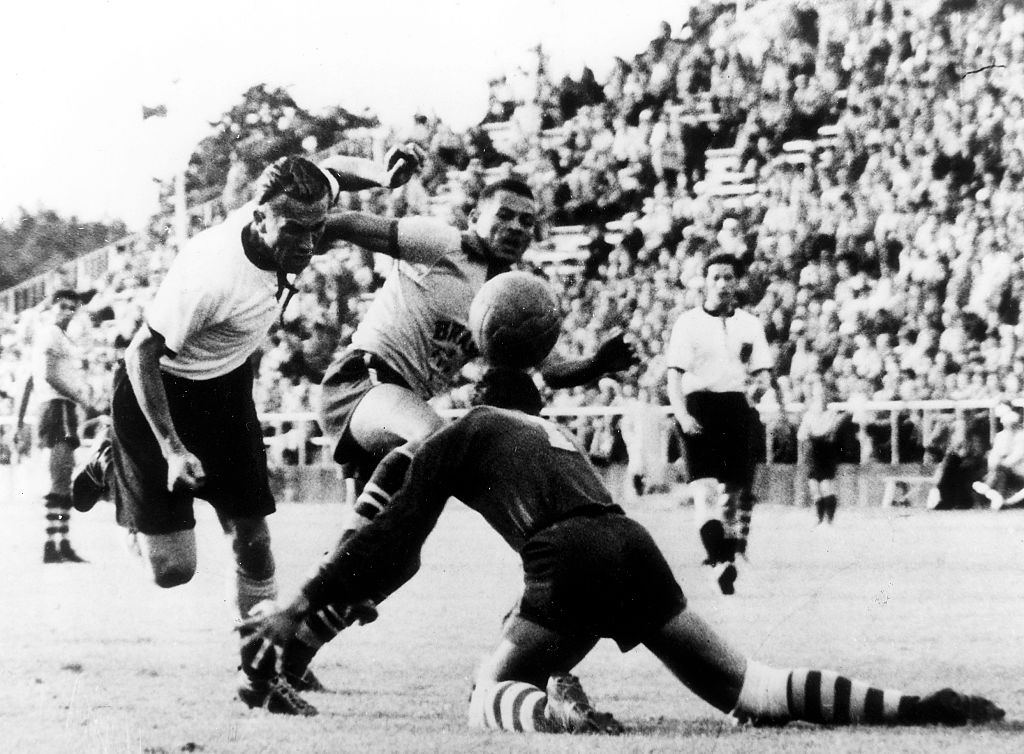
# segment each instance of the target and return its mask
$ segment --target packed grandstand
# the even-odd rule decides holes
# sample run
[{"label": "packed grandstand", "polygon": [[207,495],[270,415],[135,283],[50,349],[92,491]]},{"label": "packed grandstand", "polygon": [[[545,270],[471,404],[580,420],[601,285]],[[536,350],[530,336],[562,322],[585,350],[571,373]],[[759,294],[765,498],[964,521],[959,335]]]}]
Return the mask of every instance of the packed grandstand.
[{"label": "packed grandstand", "polygon": [[[346,200],[387,215],[432,214],[461,224],[485,183],[512,173],[527,179],[546,215],[527,263],[547,276],[561,296],[566,323],[558,348],[570,354],[591,351],[602,334],[620,326],[640,348],[642,365],[618,380],[549,396],[554,407],[621,405],[639,398],[665,404],[665,345],[678,313],[698,303],[702,263],[715,250],[733,253],[746,262],[745,302],[764,322],[776,360],[777,404],[800,405],[808,375],[822,374],[840,401],[996,400],[1017,397],[1024,385],[1024,279],[1018,274],[1024,214],[1024,11],[1019,3],[923,2],[792,3],[700,4],[683,25],[665,25],[641,53],[616,61],[609,78],[549,79],[540,53],[527,84],[496,81],[480,125],[460,134],[435,118],[411,115],[409,127],[360,129],[345,140],[343,149],[378,155],[391,143],[414,140],[429,152],[425,168],[407,187],[389,196],[362,194]],[[88,365],[95,390],[102,391],[176,248],[162,233],[139,233],[2,294],[0,319],[0,416],[15,413],[33,327],[48,288],[63,280],[97,291],[86,308],[92,320]],[[266,413],[303,413],[314,407],[318,380],[334,354],[345,346],[387,263],[347,246],[316,259],[261,357],[256,404]],[[904,459],[920,458],[938,433],[914,412],[902,412],[897,436]],[[222,197],[191,208],[194,231],[216,221],[247,197],[229,186]],[[584,420],[595,454],[605,417]],[[449,408],[464,405],[467,389],[458,387],[444,401]],[[877,444],[885,445],[890,421],[884,417]]]}]

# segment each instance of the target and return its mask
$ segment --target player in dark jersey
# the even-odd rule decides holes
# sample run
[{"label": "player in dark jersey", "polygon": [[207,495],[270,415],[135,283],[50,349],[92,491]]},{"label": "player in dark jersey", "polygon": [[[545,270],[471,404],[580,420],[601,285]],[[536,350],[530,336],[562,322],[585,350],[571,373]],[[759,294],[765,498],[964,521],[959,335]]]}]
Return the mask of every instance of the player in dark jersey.
[{"label": "player in dark jersey", "polygon": [[[595,711],[570,671],[603,638],[613,638],[625,652],[643,643],[685,684],[712,705],[741,719],[763,724],[800,720],[829,724],[958,724],[999,720],[1005,713],[987,699],[946,689],[922,698],[878,688],[827,671],[775,669],[748,659],[716,634],[688,605],[665,559],[645,528],[625,515],[601,483],[589,461],[558,426],[528,413],[480,406],[419,444],[400,488],[380,514],[344,542],[317,568],[288,607],[250,619],[253,640],[276,645],[293,640],[312,615],[328,610],[343,621],[350,606],[368,604],[410,576],[422,546],[451,496],[477,511],[522,559],[525,587],[516,608],[506,617],[499,645],[480,667],[470,704],[470,723],[473,727],[558,732],[622,732],[612,715]],[[491,379],[489,399],[496,403],[539,410],[540,400],[528,376],[511,372]]]}]

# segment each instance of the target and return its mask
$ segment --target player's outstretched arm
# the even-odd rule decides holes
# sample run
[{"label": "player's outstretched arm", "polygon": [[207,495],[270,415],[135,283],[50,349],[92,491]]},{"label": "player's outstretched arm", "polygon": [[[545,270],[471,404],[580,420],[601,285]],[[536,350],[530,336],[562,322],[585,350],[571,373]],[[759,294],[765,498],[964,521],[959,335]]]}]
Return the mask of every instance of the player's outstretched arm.
[{"label": "player's outstretched arm", "polygon": [[554,389],[573,387],[589,383],[605,375],[625,370],[639,363],[634,346],[625,340],[625,335],[621,331],[613,334],[600,344],[594,354],[583,358],[557,361],[552,357],[541,366],[540,370],[547,385]]},{"label": "player's outstretched arm", "polygon": [[410,143],[400,146],[392,147],[388,152],[382,165],[367,159],[340,155],[329,158],[318,164],[320,168],[331,175],[337,183],[339,191],[357,191],[375,188],[384,188],[393,189],[404,185],[421,167],[425,159],[425,153],[418,145]]}]

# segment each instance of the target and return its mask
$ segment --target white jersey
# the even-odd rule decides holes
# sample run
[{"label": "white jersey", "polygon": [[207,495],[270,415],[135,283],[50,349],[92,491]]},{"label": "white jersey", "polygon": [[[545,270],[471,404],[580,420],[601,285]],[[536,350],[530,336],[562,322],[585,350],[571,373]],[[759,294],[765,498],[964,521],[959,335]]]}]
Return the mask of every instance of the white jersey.
[{"label": "white jersey", "polygon": [[477,237],[435,220],[424,218],[405,218],[397,221],[396,262],[353,335],[352,346],[375,354],[400,374],[412,390],[426,400],[449,388],[455,376],[466,363],[479,355],[468,328],[468,314],[471,302],[489,276],[489,264],[479,249]]},{"label": "white jersey", "polygon": [[277,272],[258,269],[245,255],[241,239],[242,231],[252,218],[253,204],[248,204],[230,214],[224,222],[195,236],[175,258],[145,314],[146,324],[165,339],[167,351],[160,361],[161,368],[172,375],[197,380],[207,380],[229,373],[240,366],[263,344],[279,310],[277,299]]},{"label": "white jersey", "polygon": [[771,368],[773,364],[763,327],[756,317],[738,308],[728,317],[710,315],[702,308],[694,308],[681,314],[673,327],[667,351],[667,367],[684,371],[685,393],[700,391],[719,392],[744,392],[749,373]]},{"label": "white jersey", "polygon": [[82,385],[81,353],[66,333],[54,324],[49,324],[40,328],[34,336],[32,359],[32,370],[34,398],[38,402],[62,399],[71,401],[72,398],[61,393],[47,381],[47,362],[54,359],[55,370],[65,383],[72,385]]}]

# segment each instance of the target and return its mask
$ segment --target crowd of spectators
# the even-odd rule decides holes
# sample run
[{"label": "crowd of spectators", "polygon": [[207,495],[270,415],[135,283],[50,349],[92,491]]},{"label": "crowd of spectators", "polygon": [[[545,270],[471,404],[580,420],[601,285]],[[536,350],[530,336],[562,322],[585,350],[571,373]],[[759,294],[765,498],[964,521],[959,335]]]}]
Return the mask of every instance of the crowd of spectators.
[{"label": "crowd of spectators", "polygon": [[[417,114],[408,128],[378,134],[371,151],[390,141],[418,141],[429,154],[423,173],[399,193],[348,196],[349,204],[389,215],[430,214],[461,224],[485,182],[513,171],[531,183],[549,229],[571,224],[586,227],[582,264],[572,269],[531,257],[559,291],[566,315],[559,349],[571,354],[592,350],[600,335],[617,326],[628,331],[640,349],[642,366],[615,382],[549,395],[554,407],[627,404],[640,393],[664,404],[666,338],[678,313],[699,303],[702,263],[713,250],[732,251],[746,263],[745,304],[763,320],[776,357],[778,390],[770,399],[783,406],[803,402],[808,376],[820,375],[841,400],[1015,399],[1024,383],[1024,277],[1015,274],[1024,252],[1013,241],[1024,236],[1024,196],[1017,188],[1024,175],[1024,11],[1015,3],[919,3],[891,0],[805,4],[762,0],[738,13],[734,5],[700,4],[675,30],[665,22],[645,50],[629,59],[617,59],[604,84],[589,70],[553,83],[538,47],[534,69],[491,82],[491,102],[479,125],[461,134],[435,118]],[[346,343],[366,303],[385,273],[387,262],[347,247],[317,259],[261,359],[257,403],[266,412],[308,411],[325,365]],[[88,308],[102,348],[90,352],[97,381],[108,378],[117,345],[129,337],[174,248],[153,233],[116,250]],[[33,313],[0,326],[0,397],[10,409]],[[730,148],[740,178],[755,191],[733,195],[708,191],[708,149]],[[903,459],[919,459],[935,437],[913,412],[902,413],[898,435]],[[583,418],[578,427],[599,456],[619,452],[606,440],[608,420]],[[860,434],[883,450],[891,435],[888,419]],[[461,406],[469,391],[458,387],[442,403]]]}]

